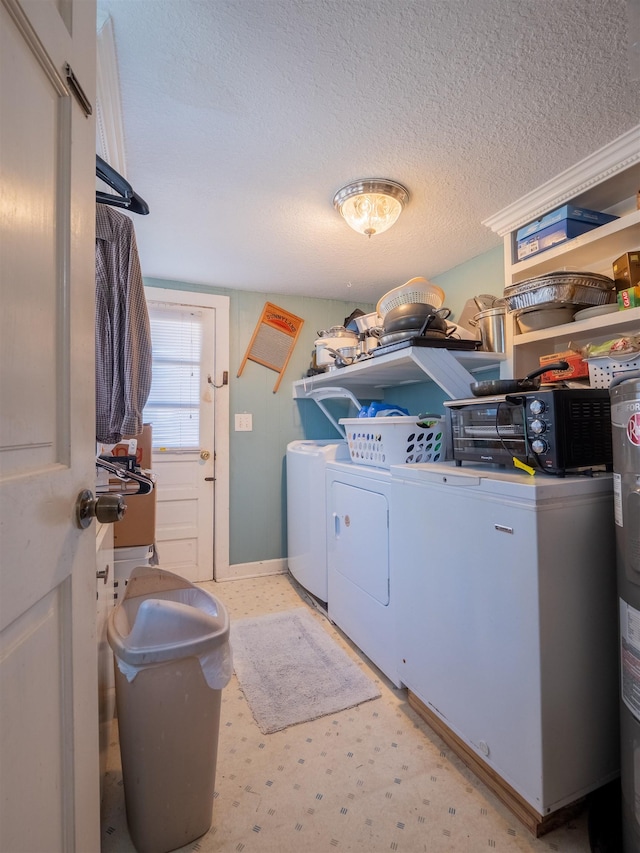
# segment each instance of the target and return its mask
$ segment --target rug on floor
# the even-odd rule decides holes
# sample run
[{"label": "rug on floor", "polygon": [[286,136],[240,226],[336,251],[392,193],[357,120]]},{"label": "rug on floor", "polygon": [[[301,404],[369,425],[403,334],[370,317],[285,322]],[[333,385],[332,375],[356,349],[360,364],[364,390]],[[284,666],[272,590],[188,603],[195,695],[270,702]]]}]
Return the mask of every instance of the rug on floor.
[{"label": "rug on floor", "polygon": [[293,610],[231,621],[231,640],[235,672],[260,731],[265,734],[276,732],[295,724],[308,721],[358,705],[381,695],[376,685],[340,647],[305,608],[297,608]]}]

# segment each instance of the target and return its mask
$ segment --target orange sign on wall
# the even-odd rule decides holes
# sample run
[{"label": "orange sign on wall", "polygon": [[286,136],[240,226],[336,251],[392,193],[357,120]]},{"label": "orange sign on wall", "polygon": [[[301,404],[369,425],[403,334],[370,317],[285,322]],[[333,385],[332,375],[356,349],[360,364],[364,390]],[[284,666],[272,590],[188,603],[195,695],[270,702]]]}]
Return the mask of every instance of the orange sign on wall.
[{"label": "orange sign on wall", "polygon": [[304,322],[302,319],[267,301],[264,308],[237,374],[240,377],[248,358],[279,373],[273,392],[277,391],[287,365]]}]

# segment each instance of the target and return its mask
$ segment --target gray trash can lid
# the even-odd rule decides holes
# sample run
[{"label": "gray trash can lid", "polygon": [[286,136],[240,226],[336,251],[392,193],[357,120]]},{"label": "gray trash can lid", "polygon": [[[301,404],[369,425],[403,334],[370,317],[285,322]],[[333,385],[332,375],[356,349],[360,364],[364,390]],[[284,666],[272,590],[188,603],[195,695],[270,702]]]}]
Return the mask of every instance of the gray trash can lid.
[{"label": "gray trash can lid", "polygon": [[229,618],[225,607],[212,595],[178,576],[160,569],[140,567],[132,573],[124,598],[109,615],[107,635],[109,643],[116,657],[133,666],[140,667],[193,656],[200,657],[227,643],[229,638]]}]

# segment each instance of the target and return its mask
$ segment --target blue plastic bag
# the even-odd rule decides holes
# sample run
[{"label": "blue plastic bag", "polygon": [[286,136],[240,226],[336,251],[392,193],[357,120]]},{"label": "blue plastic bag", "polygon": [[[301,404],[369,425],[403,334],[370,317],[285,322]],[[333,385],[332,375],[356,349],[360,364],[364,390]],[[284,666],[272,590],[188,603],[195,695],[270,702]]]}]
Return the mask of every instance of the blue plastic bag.
[{"label": "blue plastic bag", "polygon": [[363,406],[358,413],[358,418],[386,417],[384,416],[409,415],[409,411],[402,407],[397,406],[393,404],[375,401],[368,406]]}]

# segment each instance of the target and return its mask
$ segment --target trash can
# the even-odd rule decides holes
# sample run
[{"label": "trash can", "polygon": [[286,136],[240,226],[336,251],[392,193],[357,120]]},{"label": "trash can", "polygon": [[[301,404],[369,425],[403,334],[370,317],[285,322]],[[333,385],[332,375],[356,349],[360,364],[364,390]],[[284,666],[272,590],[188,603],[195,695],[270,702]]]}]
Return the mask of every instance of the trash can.
[{"label": "trash can", "polygon": [[143,566],[133,570],[123,599],[109,615],[107,637],[115,656],[116,702],[127,821],[132,841],[139,853],[167,853],[205,834],[211,826],[222,690],[232,675],[228,614],[223,604],[210,594],[177,575],[158,568]]}]

